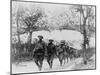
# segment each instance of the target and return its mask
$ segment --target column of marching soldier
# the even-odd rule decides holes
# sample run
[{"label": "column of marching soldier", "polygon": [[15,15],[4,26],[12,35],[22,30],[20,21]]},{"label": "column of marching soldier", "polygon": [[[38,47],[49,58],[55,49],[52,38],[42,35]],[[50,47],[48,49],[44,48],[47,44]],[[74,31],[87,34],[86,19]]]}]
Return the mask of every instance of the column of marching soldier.
[{"label": "column of marching soldier", "polygon": [[53,61],[53,60],[55,57],[59,59],[59,60],[61,67],[64,61],[64,65],[65,63],[67,58],[67,63],[69,59],[71,60],[73,58],[78,57],[81,55],[77,55],[77,50],[76,49],[69,46],[68,45],[65,40],[61,40],[60,44],[59,45],[55,45],[54,42],[54,40],[53,39],[49,39],[49,43],[48,44],[43,41],[43,36],[41,35],[38,36],[39,40],[35,43],[34,49],[32,50],[32,54],[31,54],[34,59],[34,61],[39,69],[41,71],[43,63],[43,61],[46,57],[48,63],[50,67],[50,69],[52,69]]}]

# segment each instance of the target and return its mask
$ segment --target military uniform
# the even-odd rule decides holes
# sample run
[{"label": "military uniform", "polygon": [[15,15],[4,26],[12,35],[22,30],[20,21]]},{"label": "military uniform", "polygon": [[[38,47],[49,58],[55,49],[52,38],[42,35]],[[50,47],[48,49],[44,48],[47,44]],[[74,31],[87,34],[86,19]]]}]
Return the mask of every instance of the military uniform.
[{"label": "military uniform", "polygon": [[47,47],[47,55],[54,55],[55,53],[55,45],[53,43],[49,43]]},{"label": "military uniform", "polygon": [[54,41],[51,39],[50,39],[48,44],[47,47],[47,61],[51,69],[52,67],[52,65],[55,53],[56,53],[55,50],[56,52],[55,46],[52,42]]},{"label": "military uniform", "polygon": [[35,50],[35,54],[40,55],[45,53],[45,45],[44,41],[39,41],[36,43]]},{"label": "military uniform", "polygon": [[[46,46],[45,42],[41,40],[39,40],[36,44],[34,50],[34,58],[35,62],[39,68],[39,70],[41,70],[44,57],[45,56]],[[40,38],[42,38],[41,36]]]},{"label": "military uniform", "polygon": [[61,43],[57,49],[58,54],[61,55],[59,54],[64,54],[66,52],[66,48],[65,41],[61,41]]},{"label": "military uniform", "polygon": [[57,55],[59,59],[60,63],[60,65],[62,65],[63,59],[64,61],[67,55],[67,46],[65,45],[65,41],[61,41],[61,44],[58,46],[57,51]]}]

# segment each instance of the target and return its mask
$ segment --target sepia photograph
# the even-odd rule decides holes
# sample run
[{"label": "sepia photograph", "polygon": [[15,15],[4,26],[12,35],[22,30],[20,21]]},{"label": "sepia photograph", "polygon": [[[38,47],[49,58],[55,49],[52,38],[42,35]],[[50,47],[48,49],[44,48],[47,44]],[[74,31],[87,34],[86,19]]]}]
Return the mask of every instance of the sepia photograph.
[{"label": "sepia photograph", "polygon": [[10,28],[11,32],[10,36],[11,36],[11,59],[10,63],[11,63],[10,67],[11,71],[11,74],[28,74],[33,73],[31,74],[38,73],[43,73],[48,72],[46,73],[55,72],[64,72],[71,71],[90,70],[96,70],[96,6],[94,5],[71,4],[63,3],[54,3],[46,2],[26,1],[22,1],[12,0],[11,3],[11,9],[10,13],[11,13],[10,17],[11,19],[11,23]]}]

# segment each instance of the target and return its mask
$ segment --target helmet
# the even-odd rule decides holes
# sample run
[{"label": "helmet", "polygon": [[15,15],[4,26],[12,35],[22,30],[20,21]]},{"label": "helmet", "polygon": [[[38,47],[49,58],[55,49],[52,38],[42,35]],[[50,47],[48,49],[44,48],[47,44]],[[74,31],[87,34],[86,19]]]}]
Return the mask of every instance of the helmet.
[{"label": "helmet", "polygon": [[43,36],[42,35],[38,35],[38,38],[43,39]]},{"label": "helmet", "polygon": [[55,41],[53,39],[49,39],[50,43],[51,42]]},{"label": "helmet", "polygon": [[63,40],[59,43],[64,44],[65,44],[65,40]]}]

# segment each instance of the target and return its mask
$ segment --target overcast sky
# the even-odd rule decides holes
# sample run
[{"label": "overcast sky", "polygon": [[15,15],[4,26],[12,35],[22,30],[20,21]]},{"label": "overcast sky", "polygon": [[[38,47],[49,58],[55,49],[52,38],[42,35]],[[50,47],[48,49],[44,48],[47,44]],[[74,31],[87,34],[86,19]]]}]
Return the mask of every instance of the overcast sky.
[{"label": "overcast sky", "polygon": [[14,1],[13,0],[12,5],[14,9],[12,10],[17,10],[15,9],[22,6],[23,8],[23,6],[26,7],[34,7],[32,6],[36,7],[40,7],[43,8],[47,15],[48,14],[49,16],[58,15],[62,13],[62,12],[67,11],[67,13],[70,9],[70,6],[72,5],[68,5],[56,4],[51,4],[45,3],[41,3],[27,2],[22,2],[18,1],[20,2],[16,1]]}]

